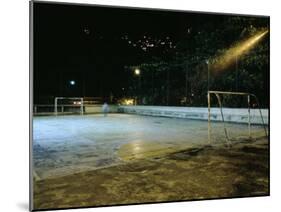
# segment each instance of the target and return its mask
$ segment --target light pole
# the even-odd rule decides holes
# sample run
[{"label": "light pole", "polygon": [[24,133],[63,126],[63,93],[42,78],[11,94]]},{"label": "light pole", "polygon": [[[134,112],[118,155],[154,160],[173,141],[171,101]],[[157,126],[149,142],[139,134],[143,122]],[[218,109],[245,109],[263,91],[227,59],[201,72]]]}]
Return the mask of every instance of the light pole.
[{"label": "light pole", "polygon": [[206,60],[207,68],[207,91],[209,91],[210,85],[209,81],[210,79],[210,75],[209,64],[209,60]]},{"label": "light pole", "polygon": [[136,104],[138,100],[140,95],[140,82],[141,84],[140,80],[140,76],[141,72],[139,68],[136,68],[134,71],[135,76],[138,77],[138,94],[136,100]]},{"label": "light pole", "polygon": [[186,97],[185,101],[185,105],[189,104],[187,103],[188,101],[187,102],[188,98],[188,67],[186,67],[185,80],[185,99]]},{"label": "light pole", "polygon": [[69,96],[70,95],[71,96],[76,95],[76,81],[74,80],[69,80],[68,84],[69,82],[69,87],[68,85],[69,88],[67,92]]},{"label": "light pole", "polygon": [[236,56],[235,60],[236,58],[235,63],[236,74],[235,76],[236,84],[235,82],[236,86],[236,91],[238,91],[238,58],[236,54]]}]

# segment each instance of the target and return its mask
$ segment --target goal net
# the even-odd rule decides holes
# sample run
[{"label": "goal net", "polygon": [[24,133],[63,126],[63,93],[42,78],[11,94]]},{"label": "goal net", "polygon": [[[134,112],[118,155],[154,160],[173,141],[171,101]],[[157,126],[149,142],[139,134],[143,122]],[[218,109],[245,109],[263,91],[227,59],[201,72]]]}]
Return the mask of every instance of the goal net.
[{"label": "goal net", "polygon": [[84,111],[84,102],[82,97],[55,97],[54,104],[54,111],[55,115],[64,114],[79,114],[83,115]]},{"label": "goal net", "polygon": [[262,110],[260,109],[259,102],[257,98],[254,94],[241,92],[212,91],[208,91],[207,100],[208,98],[208,137],[209,143],[224,140],[229,144],[233,141],[249,140],[261,136],[267,136],[267,127],[265,123]]}]

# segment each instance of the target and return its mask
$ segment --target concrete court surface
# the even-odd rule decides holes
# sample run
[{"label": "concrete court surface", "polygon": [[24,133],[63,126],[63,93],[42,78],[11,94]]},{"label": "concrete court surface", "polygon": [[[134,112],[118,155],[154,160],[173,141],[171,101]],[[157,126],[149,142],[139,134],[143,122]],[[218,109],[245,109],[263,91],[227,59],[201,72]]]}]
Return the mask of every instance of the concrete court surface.
[{"label": "concrete court surface", "polygon": [[[191,120],[174,118],[167,118],[122,114],[110,114],[106,117],[99,115],[48,116],[40,117],[34,117],[33,126],[33,146],[34,168],[35,176],[41,179],[60,176],[114,165],[137,159],[156,156],[169,152],[174,152],[201,144],[208,144],[207,125],[206,121]],[[212,142],[226,143],[221,123],[212,123],[212,134],[220,136],[212,138]],[[247,135],[247,125],[228,124],[228,128],[232,137]],[[259,127],[252,127],[253,135],[261,135],[264,133],[263,128]]]},{"label": "concrete court surface", "polygon": [[[56,116],[34,117],[33,124],[33,154],[35,189],[35,208],[55,208],[134,203],[141,202],[182,200],[187,199],[210,198],[246,195],[264,195],[268,193],[268,182],[267,169],[268,153],[267,140],[264,136],[264,129],[260,126],[252,126],[252,136],[257,140],[246,143],[241,140],[248,132],[247,125],[227,124],[230,136],[237,138],[237,143],[230,149],[224,146],[225,140],[223,132],[222,123],[212,123],[212,147],[208,146],[207,122],[203,121],[173,118],[154,117],[123,114],[109,114],[106,118],[102,115],[66,116]],[[239,189],[230,187],[234,181],[245,182]],[[248,177],[259,180],[260,184],[250,184]],[[246,163],[244,171],[250,170],[250,173],[241,173],[241,163]],[[207,167],[203,175],[201,166],[206,164],[213,165]],[[259,164],[253,167],[247,163],[254,162]],[[134,194],[129,192],[135,189],[141,189]],[[189,190],[180,190],[187,185]],[[225,155],[228,151],[230,155]],[[67,199],[66,194],[70,195]]]}]

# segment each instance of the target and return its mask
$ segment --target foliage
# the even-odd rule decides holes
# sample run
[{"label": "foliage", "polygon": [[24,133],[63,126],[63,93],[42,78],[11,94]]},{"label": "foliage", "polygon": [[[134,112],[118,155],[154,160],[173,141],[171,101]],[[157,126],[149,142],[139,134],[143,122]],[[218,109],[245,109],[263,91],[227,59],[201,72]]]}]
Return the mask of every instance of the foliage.
[{"label": "foliage", "polygon": [[[141,79],[141,88],[138,94],[140,99],[144,100],[139,102],[143,104],[160,105],[177,105],[200,106],[206,106],[206,95],[208,88],[208,68],[207,59],[211,63],[216,59],[217,55],[221,54],[237,42],[247,38],[264,28],[268,28],[268,19],[252,17],[233,16],[228,18],[224,17],[215,21],[209,21],[197,27],[190,27],[187,34],[176,44],[176,48],[161,56],[147,58],[146,61],[138,66],[142,71]],[[210,75],[209,82],[209,90],[216,90],[250,92],[257,95],[263,107],[268,107],[269,93],[269,37],[268,35],[261,41],[254,48],[237,59],[235,63],[230,65],[224,70],[218,73],[209,66]],[[229,101],[227,106],[232,106],[236,107],[243,106],[240,99],[233,99]]]}]

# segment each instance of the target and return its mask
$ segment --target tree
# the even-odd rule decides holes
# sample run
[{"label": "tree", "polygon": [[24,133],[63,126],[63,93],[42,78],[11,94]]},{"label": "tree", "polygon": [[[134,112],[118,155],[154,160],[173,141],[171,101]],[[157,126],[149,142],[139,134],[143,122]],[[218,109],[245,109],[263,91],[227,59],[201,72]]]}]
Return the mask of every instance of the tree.
[{"label": "tree", "polygon": [[[164,53],[160,56],[149,57],[140,65],[142,72],[142,95],[147,99],[148,104],[173,105],[183,105],[206,106],[208,67],[206,60],[209,60],[210,82],[210,90],[239,91],[255,93],[264,107],[268,107],[268,96],[269,90],[268,86],[269,78],[269,45],[268,36],[266,37],[248,52],[244,54],[231,64],[220,71],[214,69],[212,65],[220,55],[224,54],[234,45],[240,41],[252,36],[260,30],[268,27],[268,19],[252,17],[230,16],[219,16],[206,21],[202,24],[196,23],[189,27],[187,32],[177,43],[175,49],[169,50]],[[241,106],[241,100],[232,100],[227,102],[232,106],[238,107]]]}]

